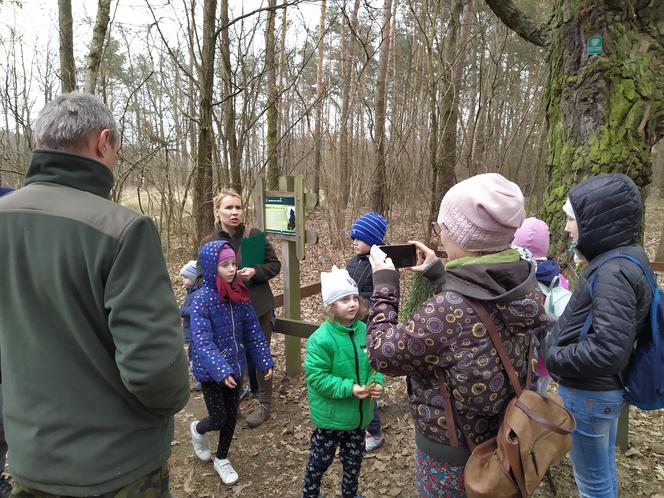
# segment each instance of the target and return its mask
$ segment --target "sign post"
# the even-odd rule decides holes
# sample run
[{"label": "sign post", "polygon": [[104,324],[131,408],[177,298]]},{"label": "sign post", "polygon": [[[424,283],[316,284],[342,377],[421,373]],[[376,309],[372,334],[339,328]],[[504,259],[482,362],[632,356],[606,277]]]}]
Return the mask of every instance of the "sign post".
[{"label": "sign post", "polygon": [[[300,277],[300,261],[305,259],[305,243],[316,244],[317,234],[305,230],[304,221],[305,199],[308,206],[313,207],[317,204],[317,196],[304,193],[303,176],[289,176],[280,178],[278,192],[265,191],[264,177],[258,177],[254,194],[256,206],[256,219],[258,228],[267,233],[281,239],[281,260],[284,277],[284,319],[295,322],[300,320],[301,312]],[[286,335],[285,340],[286,372],[287,376],[297,376],[301,371],[301,337]]]}]

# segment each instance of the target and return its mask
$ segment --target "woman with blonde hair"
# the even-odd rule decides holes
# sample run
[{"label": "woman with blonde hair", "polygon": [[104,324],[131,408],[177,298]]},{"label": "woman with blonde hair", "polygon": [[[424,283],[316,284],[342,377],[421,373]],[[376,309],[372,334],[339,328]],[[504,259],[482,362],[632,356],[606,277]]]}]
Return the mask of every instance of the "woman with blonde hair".
[{"label": "woman with blonde hair", "polygon": [[[258,318],[268,344],[270,344],[274,320],[274,298],[268,281],[277,276],[281,270],[281,264],[272,245],[266,238],[263,263],[239,269],[236,274],[243,280],[249,291],[250,300]],[[227,240],[238,255],[241,264],[242,256],[240,242],[243,237],[252,237],[262,233],[256,228],[249,228],[244,226],[244,209],[240,195],[233,191],[227,190],[218,193],[215,197],[213,209],[215,221],[215,231],[204,238],[203,244],[215,240]],[[265,380],[261,374],[256,375],[256,366],[249,360],[249,376],[253,391],[257,391],[259,406],[246,417],[248,425],[253,428],[262,424],[269,416],[272,398],[273,379]]]}]

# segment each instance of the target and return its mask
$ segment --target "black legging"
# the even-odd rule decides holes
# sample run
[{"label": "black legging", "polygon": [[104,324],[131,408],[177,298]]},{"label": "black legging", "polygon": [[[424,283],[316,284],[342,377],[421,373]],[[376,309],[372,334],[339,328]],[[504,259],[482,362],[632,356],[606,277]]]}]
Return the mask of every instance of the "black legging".
[{"label": "black legging", "polygon": [[237,378],[238,385],[235,389],[228,388],[224,383],[208,382],[201,382],[202,390],[209,415],[197,423],[196,430],[199,434],[204,434],[210,431],[220,431],[219,440],[216,457],[220,459],[226,459],[232,439],[237,419],[241,382]]}]

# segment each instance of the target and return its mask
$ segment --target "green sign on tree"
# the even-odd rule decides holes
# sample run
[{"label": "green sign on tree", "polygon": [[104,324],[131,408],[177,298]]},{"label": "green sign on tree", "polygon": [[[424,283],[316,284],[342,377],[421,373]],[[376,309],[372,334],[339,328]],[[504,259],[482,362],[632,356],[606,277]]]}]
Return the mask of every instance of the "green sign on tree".
[{"label": "green sign on tree", "polygon": [[587,55],[601,55],[603,46],[603,41],[602,36],[592,36],[588,38],[587,47]]}]

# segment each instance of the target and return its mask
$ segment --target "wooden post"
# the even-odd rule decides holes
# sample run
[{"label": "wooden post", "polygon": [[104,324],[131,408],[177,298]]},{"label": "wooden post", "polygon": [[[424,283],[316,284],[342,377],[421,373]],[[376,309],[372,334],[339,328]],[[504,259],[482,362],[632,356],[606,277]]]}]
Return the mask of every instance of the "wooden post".
[{"label": "wooden post", "polygon": [[253,192],[255,211],[255,215],[256,227],[260,230],[265,232],[265,215],[264,211],[265,191],[265,180],[263,176],[259,175],[256,180],[256,184],[255,188]]},{"label": "wooden post", "polygon": [[620,449],[621,453],[625,453],[629,448],[629,437],[628,433],[629,427],[629,405],[625,404],[622,410],[619,418],[617,431],[616,446]]},{"label": "wooden post", "polygon": [[[281,244],[282,248],[282,267],[284,270],[284,317],[291,320],[299,320],[301,312],[300,297],[300,261],[298,257],[295,240],[282,240]],[[300,337],[285,336],[286,375],[291,376],[297,376],[301,371],[301,355],[300,353],[301,341]],[[279,190],[283,192],[293,192],[295,189],[295,178],[290,176],[288,177],[281,177],[279,183]],[[301,178],[299,184],[302,185]]]}]

